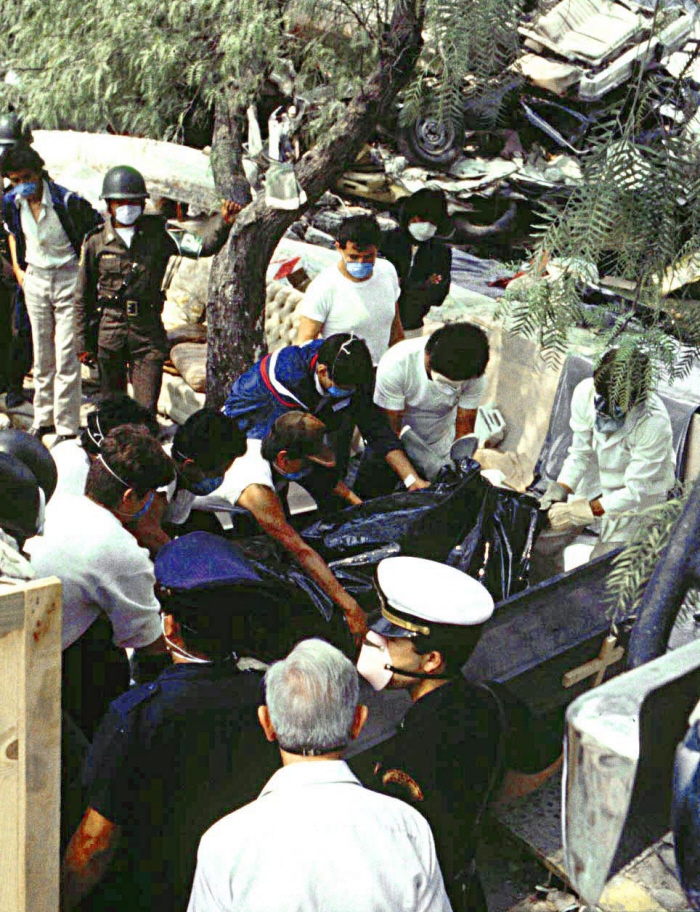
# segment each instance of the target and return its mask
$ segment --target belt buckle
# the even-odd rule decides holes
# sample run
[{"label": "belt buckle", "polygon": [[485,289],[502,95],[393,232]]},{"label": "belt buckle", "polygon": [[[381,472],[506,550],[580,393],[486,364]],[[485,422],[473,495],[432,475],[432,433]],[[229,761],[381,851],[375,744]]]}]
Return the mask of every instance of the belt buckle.
[{"label": "belt buckle", "polygon": [[139,302],[134,300],[128,300],[125,302],[126,306],[126,313],[128,317],[139,317]]}]

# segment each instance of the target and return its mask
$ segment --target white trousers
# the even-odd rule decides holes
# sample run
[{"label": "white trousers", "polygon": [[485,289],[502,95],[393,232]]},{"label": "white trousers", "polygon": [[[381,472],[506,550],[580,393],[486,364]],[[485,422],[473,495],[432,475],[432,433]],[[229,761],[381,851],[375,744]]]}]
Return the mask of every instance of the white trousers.
[{"label": "white trousers", "polygon": [[78,261],[74,260],[62,266],[50,269],[28,266],[23,287],[27,309],[32,329],[35,391],[34,406],[34,426],[47,426],[55,424],[57,434],[76,434],[79,429],[81,394],[80,368],[75,343],[74,320],[74,295],[78,272]]}]

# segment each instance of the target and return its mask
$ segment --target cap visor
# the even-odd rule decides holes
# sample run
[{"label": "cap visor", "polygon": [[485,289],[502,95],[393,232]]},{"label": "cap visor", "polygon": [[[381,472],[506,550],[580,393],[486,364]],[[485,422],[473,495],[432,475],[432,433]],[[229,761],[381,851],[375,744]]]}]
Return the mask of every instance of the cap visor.
[{"label": "cap visor", "polygon": [[370,629],[380,635],[389,638],[415,638],[416,633],[407,629],[394,624],[382,616],[370,624]]}]

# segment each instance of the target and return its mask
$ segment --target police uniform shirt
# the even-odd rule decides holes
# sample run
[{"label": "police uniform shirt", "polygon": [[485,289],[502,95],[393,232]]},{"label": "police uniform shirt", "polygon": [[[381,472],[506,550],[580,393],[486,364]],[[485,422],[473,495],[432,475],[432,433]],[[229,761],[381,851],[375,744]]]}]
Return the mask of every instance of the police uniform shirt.
[{"label": "police uniform shirt", "polygon": [[451,881],[471,859],[475,850],[474,831],[476,815],[480,812],[498,756],[501,723],[495,699],[485,690],[469,683],[461,675],[422,697],[410,707],[395,736],[352,760],[350,764],[366,785],[410,802],[426,817],[434,834],[438,858],[449,894]]},{"label": "police uniform shirt", "polygon": [[217,819],[254,799],[269,776],[279,765],[277,746],[266,741],[257,721],[257,707],[261,702],[262,676],[255,672],[238,672],[231,663],[214,665],[176,664],[168,668],[152,683],[133,688],[114,702],[97,732],[85,766],[87,804],[122,829],[119,851],[104,881],[96,889],[90,898],[92,912],[112,910],[184,912],[188,901],[200,837]]}]

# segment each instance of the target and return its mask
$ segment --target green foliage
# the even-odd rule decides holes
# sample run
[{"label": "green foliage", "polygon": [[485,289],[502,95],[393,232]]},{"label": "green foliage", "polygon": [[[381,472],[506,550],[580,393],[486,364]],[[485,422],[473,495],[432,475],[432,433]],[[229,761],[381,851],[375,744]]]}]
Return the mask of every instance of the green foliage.
[{"label": "green foliage", "polygon": [[629,544],[614,560],[607,579],[608,615],[612,621],[619,622],[636,614],[646,586],[662,551],[667,545],[673,530],[680,516],[690,489],[677,491],[678,496],[668,501],[648,508],[638,515],[639,523]]}]

